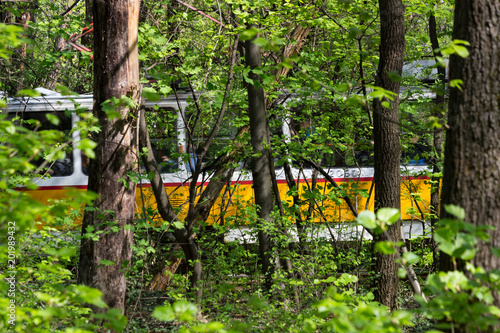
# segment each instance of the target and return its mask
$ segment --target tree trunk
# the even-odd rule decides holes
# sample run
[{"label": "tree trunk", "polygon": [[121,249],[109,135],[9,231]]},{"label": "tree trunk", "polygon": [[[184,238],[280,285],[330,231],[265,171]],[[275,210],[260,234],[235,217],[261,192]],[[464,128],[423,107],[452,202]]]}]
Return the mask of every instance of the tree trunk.
[{"label": "tree trunk", "polygon": [[[442,205],[451,204],[457,205],[465,209],[465,220],[476,225],[491,225],[497,229],[490,231],[491,240],[487,247],[483,242],[476,247],[478,251],[472,263],[483,268],[487,271],[500,268],[500,258],[492,254],[490,247],[500,248],[500,69],[498,37],[500,33],[500,3],[496,1],[479,0],[469,1],[456,1],[453,38],[470,42],[469,56],[464,58],[454,55],[450,57],[450,81],[459,79],[463,81],[462,90],[450,86],[450,95],[448,120],[449,128],[446,136],[444,169],[442,195]],[[450,258],[445,256],[440,263],[442,269],[453,269]],[[494,304],[500,307],[500,299],[498,293],[494,293]],[[442,209],[442,216],[446,215]]]},{"label": "tree trunk", "polygon": [[[260,83],[260,77],[251,70],[248,77],[254,82],[247,85],[248,94],[250,129],[251,144],[253,148],[251,163],[255,201],[258,211],[258,217],[262,220],[268,222],[272,221],[271,214],[273,207],[273,195],[271,179],[271,170],[267,156],[268,137],[267,112],[264,91]],[[262,261],[262,266],[265,279],[265,286],[267,290],[271,289],[273,269],[271,261],[271,247],[269,234],[260,227],[258,233],[260,257]],[[245,57],[246,65],[252,70],[261,66],[261,59],[260,48],[250,40],[245,42]]]},{"label": "tree trunk", "polygon": [[[441,177],[435,176],[437,173],[441,172],[439,165],[442,161],[443,130],[440,128],[434,128],[433,141],[434,155],[432,159],[433,169],[433,173],[431,187],[431,212],[433,216],[431,219],[431,225],[433,231],[439,219],[439,205],[440,183]],[[433,115],[442,123],[444,118],[445,110],[445,98],[444,98],[446,70],[444,67],[438,67],[438,86],[435,87],[443,93],[437,93],[435,103]],[[429,16],[429,33],[435,59],[442,56],[440,51],[435,51],[440,48],[437,36],[436,19],[434,15]],[[434,241],[434,237],[432,237],[433,255],[433,267],[437,268],[438,261],[437,252],[438,254],[437,247]]]},{"label": "tree trunk", "polygon": [[[94,56],[94,114],[99,120],[101,128],[97,138],[96,158],[90,162],[88,189],[101,195],[95,202],[93,211],[86,210],[82,226],[82,236],[92,226],[95,232],[102,232],[97,241],[82,237],[78,282],[100,289],[103,293],[103,298],[109,307],[124,310],[126,289],[124,268],[130,262],[132,255],[132,232],[125,227],[133,223],[136,185],[126,174],[134,169],[137,161],[136,154],[137,143],[136,128],[137,108],[133,109],[116,104],[120,117],[110,119],[102,109],[101,104],[109,98],[126,96],[139,103],[139,75],[137,42],[138,32],[138,18],[139,0],[110,0],[93,2],[95,31]],[[114,263],[109,265],[102,260],[109,260]]]},{"label": "tree trunk", "polygon": [[12,22],[13,16],[10,10],[10,2],[0,1],[0,23],[9,24],[13,23]]},{"label": "tree trunk", "polygon": [[[90,27],[90,24],[93,23],[92,10],[93,4],[93,0],[85,0],[85,23],[86,27]],[[86,34],[81,37],[81,39],[82,45],[90,47],[92,43],[92,34]]]},{"label": "tree trunk", "polygon": [[[23,44],[16,52],[19,60],[19,67],[20,79],[17,86],[17,90],[21,90],[24,86],[23,81],[25,64],[27,56],[27,44]],[[21,12],[21,16],[16,19],[16,24],[20,25],[27,31],[28,23],[31,19],[30,4],[21,4],[19,9]]]},{"label": "tree trunk", "polygon": [[[381,29],[380,59],[376,79],[376,86],[392,91],[396,94],[390,108],[383,107],[379,99],[374,99],[374,113],[373,117],[374,125],[374,149],[375,163],[374,167],[375,195],[375,202],[376,208],[389,207],[400,209],[400,150],[398,122],[398,111],[400,83],[391,80],[386,73],[395,71],[401,75],[403,63],[405,45],[404,16],[405,8],[401,0],[379,0]],[[398,266],[395,261],[396,255],[386,255],[375,253],[376,260],[375,271],[381,275],[376,284],[375,299],[381,303],[393,309],[395,305],[395,299],[399,284],[399,279],[397,275]],[[400,233],[400,222],[388,227],[388,233],[376,238],[380,241],[389,240],[398,242]]]}]

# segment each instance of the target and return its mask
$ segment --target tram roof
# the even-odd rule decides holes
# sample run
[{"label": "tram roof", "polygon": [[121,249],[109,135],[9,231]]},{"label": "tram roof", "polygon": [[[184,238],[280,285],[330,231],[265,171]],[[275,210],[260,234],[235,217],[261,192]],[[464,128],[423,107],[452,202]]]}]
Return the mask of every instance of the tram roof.
[{"label": "tram roof", "polygon": [[[34,88],[41,96],[33,97],[17,97],[7,98],[7,105],[2,111],[8,113],[25,112],[38,112],[57,111],[74,110],[77,108],[82,109],[92,110],[94,101],[92,94],[66,95],[44,88]],[[175,95],[172,95],[155,102],[146,101],[146,107],[152,107],[156,105],[160,107],[178,109],[178,103]],[[185,107],[188,100],[192,97],[191,93],[182,92],[178,94],[181,107]]]}]

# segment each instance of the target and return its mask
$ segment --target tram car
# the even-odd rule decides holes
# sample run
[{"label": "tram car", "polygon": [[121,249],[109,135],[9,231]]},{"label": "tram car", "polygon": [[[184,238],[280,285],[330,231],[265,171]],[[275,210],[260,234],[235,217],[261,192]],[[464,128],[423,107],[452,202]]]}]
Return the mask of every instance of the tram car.
[{"label": "tram car", "polygon": [[[153,102],[145,102],[151,121],[151,141],[157,145],[154,154],[159,164],[166,191],[173,206],[177,209],[181,221],[187,209],[192,162],[196,157],[196,148],[186,159],[186,148],[189,143],[187,130],[192,94],[184,92]],[[374,208],[372,187],[374,168],[369,165],[328,165],[323,167],[329,177],[315,173],[313,169],[304,164],[292,163],[291,168],[300,198],[306,198],[313,187],[321,194],[320,202],[307,208],[305,199],[302,208],[312,210],[315,222],[349,222],[355,220],[352,211],[341,198],[347,194],[357,211]],[[75,110],[77,108],[91,111],[93,106],[93,95],[64,96],[56,92],[39,88],[40,97],[9,98],[7,107],[3,110],[10,118],[17,117],[24,120],[35,119],[41,122],[39,129],[56,129],[67,132],[76,126],[79,118]],[[88,181],[87,167],[88,157],[75,147],[69,152],[64,160],[58,160],[50,164],[45,177],[36,180],[37,190],[26,190],[30,196],[44,203],[52,199],[62,199],[67,197],[70,189],[86,190]],[[404,220],[423,219],[422,215],[429,212],[430,187],[424,173],[427,169],[425,161],[420,160],[401,166],[401,213]],[[234,173],[231,182],[227,187],[231,189],[230,196],[223,190],[219,199],[212,209],[208,224],[221,223],[229,220],[236,224],[247,206],[253,204],[253,193],[251,171],[242,161]],[[143,177],[138,186],[136,202],[137,212],[142,212],[144,204],[154,210],[156,204],[147,177]],[[275,170],[280,194],[283,202],[289,205],[294,205],[286,180],[284,168],[278,165]],[[229,115],[229,121],[222,126],[218,149],[223,149],[224,144],[238,131],[237,124],[232,124],[233,119]],[[281,132],[285,138],[293,136],[292,120],[281,122]],[[200,189],[210,181],[210,169],[208,168],[197,185]],[[47,119],[47,114],[55,115],[61,120],[57,126],[51,124]],[[80,134],[77,130],[72,132],[72,142],[80,141]],[[170,122],[168,128],[158,125],[158,115],[164,121]],[[370,152],[359,154],[361,161],[370,159]],[[199,137],[195,140],[203,140],[203,130],[200,130]],[[215,154],[209,153],[207,159],[216,158]],[[211,160],[206,160],[202,165],[209,166]],[[138,172],[146,171],[139,164]],[[332,186],[331,179],[337,183],[338,187]]]}]

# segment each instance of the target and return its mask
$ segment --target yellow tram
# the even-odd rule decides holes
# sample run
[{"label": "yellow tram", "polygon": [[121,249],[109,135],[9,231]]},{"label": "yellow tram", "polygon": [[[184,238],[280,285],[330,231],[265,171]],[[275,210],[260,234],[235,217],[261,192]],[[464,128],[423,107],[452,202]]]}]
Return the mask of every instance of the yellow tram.
[{"label": "yellow tram", "polygon": [[[42,122],[42,129],[46,126],[52,126],[45,120],[48,113],[57,115],[61,120],[57,129],[67,131],[74,127],[79,118],[73,111],[76,105],[91,111],[93,102],[92,95],[66,96],[44,89],[38,89],[43,96],[34,98],[12,98],[4,111],[11,115],[19,116],[23,119],[36,119]],[[27,191],[31,197],[45,203],[52,199],[62,199],[67,197],[68,190],[75,189],[83,191],[87,189],[88,176],[86,172],[87,157],[79,150],[74,148],[64,161],[57,161],[53,164],[50,177],[37,180],[38,189]],[[422,214],[429,212],[430,194],[430,186],[425,176],[420,176],[427,170],[427,165],[402,165],[401,192],[401,211],[403,220],[420,219]],[[373,209],[373,195],[367,196],[372,186],[374,167],[329,167],[325,169],[330,176],[348,195],[357,210]],[[226,217],[242,215],[241,208],[253,202],[253,193],[251,173],[243,167],[234,172],[231,182],[222,192],[229,191],[231,200],[222,194],[212,209],[208,224],[219,223],[222,216]],[[169,158],[170,168],[163,168],[162,178],[170,200],[174,208],[179,208],[179,218],[182,220],[187,208],[188,197],[191,172],[189,164],[180,158],[175,159]],[[184,151],[187,144],[184,113],[189,104],[191,94],[185,93],[165,98],[153,103],[148,101],[146,106],[152,110],[166,110],[177,117],[171,117],[175,123],[175,133],[170,150]],[[315,215],[315,221],[342,222],[354,221],[354,217],[348,206],[334,195],[327,195],[335,189],[320,175],[316,183],[316,188],[325,195],[320,205],[321,213]],[[291,167],[300,196],[304,196],[311,186],[313,171],[307,168]],[[138,186],[136,205],[138,213],[142,211],[143,202],[149,207],[156,207],[148,179],[144,178]],[[276,176],[281,199],[292,205],[292,198],[287,194],[289,190],[283,168],[276,168]],[[81,139],[78,131],[72,131],[73,143]],[[210,177],[206,177],[197,184],[200,188],[210,181]],[[162,160],[162,149],[154,153],[157,159]],[[67,165],[58,168],[58,163]]]}]

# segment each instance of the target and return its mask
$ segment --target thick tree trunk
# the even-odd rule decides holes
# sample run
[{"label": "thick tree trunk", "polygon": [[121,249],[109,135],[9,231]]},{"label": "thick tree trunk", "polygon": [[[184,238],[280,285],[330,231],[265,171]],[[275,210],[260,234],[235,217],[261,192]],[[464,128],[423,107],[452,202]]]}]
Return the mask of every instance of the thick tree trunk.
[{"label": "thick tree trunk", "polygon": [[[399,93],[400,83],[392,81],[386,73],[395,71],[401,75],[403,63],[405,45],[404,18],[405,9],[401,0],[379,0],[381,29],[380,58],[375,85],[396,93],[390,108],[383,107],[377,98],[374,102],[374,113],[373,117],[374,125],[374,140],[375,172],[374,176],[375,186],[375,202],[376,208],[389,207],[400,209],[400,144],[399,139],[398,116]],[[390,308],[395,308],[395,299],[399,284],[399,279],[397,275],[398,265],[395,261],[397,255],[384,255],[376,253],[375,271],[380,274],[375,292],[375,299]],[[398,242],[400,233],[400,222],[388,227],[388,232],[376,240],[380,241],[388,240]]]},{"label": "thick tree trunk", "polygon": [[[498,40],[500,33],[500,3],[496,1],[478,0],[470,1],[456,0],[453,38],[470,42],[469,57],[463,58],[454,55],[450,59],[450,81],[459,79],[463,81],[462,90],[450,86],[450,95],[448,120],[449,128],[446,136],[444,172],[442,194],[442,205],[451,204],[458,205],[465,209],[465,220],[476,225],[491,225],[497,229],[490,231],[491,239],[488,247],[483,243],[477,246],[478,251],[472,263],[489,271],[500,268],[500,258],[492,254],[490,246],[500,248],[500,74],[500,46]],[[450,258],[445,256],[440,264],[442,269],[454,269]],[[495,306],[500,306],[500,299],[497,292],[494,297]]]},{"label": "thick tree trunk", "polygon": [[[259,219],[268,222],[272,220],[271,215],[274,201],[271,178],[271,170],[267,156],[267,148],[269,135],[268,130],[266,105],[264,91],[260,83],[260,76],[250,71],[249,77],[254,83],[247,85],[248,94],[251,144],[253,148],[251,163],[255,202],[257,206]],[[271,261],[271,247],[269,235],[261,227],[258,232],[260,257],[262,261],[263,272],[265,276],[265,285],[268,291],[272,285],[272,277],[273,269]],[[245,55],[246,65],[252,70],[261,66],[261,59],[260,48],[251,40],[245,42]]]},{"label": "thick tree trunk", "polygon": [[[90,162],[88,189],[101,195],[94,203],[94,210],[85,212],[81,234],[85,234],[89,227],[94,227],[94,232],[102,232],[97,242],[83,237],[81,248],[78,282],[100,289],[103,293],[103,298],[109,307],[124,310],[126,285],[124,267],[130,262],[132,254],[132,232],[125,227],[133,223],[136,185],[126,175],[136,167],[136,149],[137,145],[136,126],[137,109],[132,110],[116,104],[120,117],[111,120],[102,109],[101,104],[112,97],[128,96],[138,104],[139,98],[139,74],[137,41],[139,0],[94,1],[95,42],[94,47],[94,114],[99,120],[101,128],[97,138],[96,158]],[[111,261],[112,265],[102,264],[103,259]]]}]

